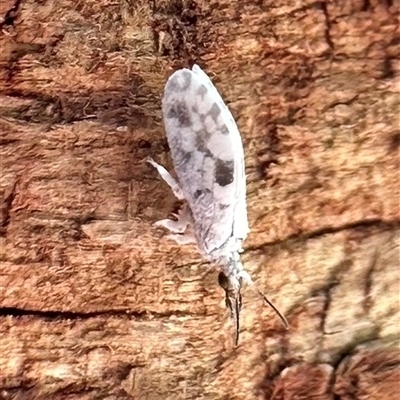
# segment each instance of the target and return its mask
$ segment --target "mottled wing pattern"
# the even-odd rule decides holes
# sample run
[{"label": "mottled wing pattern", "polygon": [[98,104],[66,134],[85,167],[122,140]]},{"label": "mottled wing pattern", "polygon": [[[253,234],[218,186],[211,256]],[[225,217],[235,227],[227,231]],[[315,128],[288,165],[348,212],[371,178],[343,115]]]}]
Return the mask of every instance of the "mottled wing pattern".
[{"label": "mottled wing pattern", "polygon": [[184,196],[187,200],[193,216],[195,234],[200,250],[213,259],[227,252],[240,250],[241,244],[249,231],[246,206],[246,189],[243,148],[239,131],[232,115],[209,78],[196,64],[192,70],[184,69],[175,72],[169,79],[166,85],[162,104],[164,123],[176,174]]}]

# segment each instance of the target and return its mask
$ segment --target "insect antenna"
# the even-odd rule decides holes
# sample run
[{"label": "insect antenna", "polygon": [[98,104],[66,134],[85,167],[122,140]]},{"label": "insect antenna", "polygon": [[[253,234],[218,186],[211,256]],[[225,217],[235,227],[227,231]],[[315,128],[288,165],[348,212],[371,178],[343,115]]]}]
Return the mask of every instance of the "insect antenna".
[{"label": "insect antenna", "polygon": [[240,312],[242,305],[242,297],[240,291],[236,292],[230,287],[228,279],[224,273],[220,272],[218,279],[219,285],[224,289],[225,293],[225,301],[226,307],[231,311],[231,317],[234,321],[235,325],[235,346],[238,346],[240,327]]},{"label": "insect antenna", "polygon": [[280,319],[284,327],[288,330],[289,328],[289,324],[286,318],[271,301],[258,289],[256,285],[254,285],[256,289],[259,294],[269,306],[273,309]]},{"label": "insect antenna", "polygon": [[241,300],[241,296],[239,292],[239,298],[236,298],[234,299],[235,303],[235,314],[234,318],[236,323],[236,329],[235,342],[235,346],[239,345],[238,344],[240,327],[240,318]]}]

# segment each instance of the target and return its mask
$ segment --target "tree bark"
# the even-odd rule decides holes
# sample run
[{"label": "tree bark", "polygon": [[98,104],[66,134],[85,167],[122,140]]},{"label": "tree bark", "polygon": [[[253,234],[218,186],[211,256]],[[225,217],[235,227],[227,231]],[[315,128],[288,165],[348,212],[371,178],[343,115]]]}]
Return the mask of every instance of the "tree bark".
[{"label": "tree bark", "polygon": [[[95,0],[82,2],[17,0],[5,2],[0,9],[0,146],[1,152],[0,289],[0,399],[292,399],[371,400],[396,398],[400,379],[399,332],[399,95],[399,1],[275,1]],[[233,347],[233,330],[217,280],[217,269],[203,260],[194,246],[179,247],[165,238],[165,232],[151,225],[176,210],[177,204],[172,194],[145,160],[149,156],[172,169],[161,118],[160,101],[167,77],[178,68],[191,66],[195,61],[209,74],[236,118],[244,142],[248,188],[248,207],[251,233],[244,245],[243,263],[259,286],[288,318],[291,330],[285,331],[274,314],[250,288],[245,290],[239,347]]]}]

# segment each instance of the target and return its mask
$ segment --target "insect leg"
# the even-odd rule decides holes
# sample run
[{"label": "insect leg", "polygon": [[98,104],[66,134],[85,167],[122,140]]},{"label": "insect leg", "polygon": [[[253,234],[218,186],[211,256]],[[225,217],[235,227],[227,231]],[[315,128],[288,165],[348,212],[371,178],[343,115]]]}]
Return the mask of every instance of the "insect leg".
[{"label": "insect leg", "polygon": [[186,221],[180,220],[179,219],[175,221],[174,220],[166,219],[162,219],[164,220],[157,221],[154,225],[158,227],[162,227],[168,230],[173,233],[178,234],[182,234],[186,231],[188,224]]},{"label": "insect leg", "polygon": [[173,192],[176,198],[180,200],[183,200],[184,198],[183,194],[180,188],[178,183],[164,167],[157,163],[151,158],[149,157],[146,161],[150,164],[155,168],[156,168],[162,179],[169,185]]},{"label": "insect leg", "polygon": [[190,210],[187,204],[184,204],[182,208],[178,211],[178,214],[172,214],[178,219],[175,220],[166,219],[159,221],[153,225],[163,227],[174,233],[171,235],[167,235],[167,238],[173,240],[180,245],[196,243],[196,239],[193,232],[192,221]]},{"label": "insect leg", "polygon": [[177,244],[182,245],[191,244],[196,243],[196,239],[193,234],[189,233],[184,233],[186,234],[177,234],[167,235],[166,237],[169,239],[174,240]]}]

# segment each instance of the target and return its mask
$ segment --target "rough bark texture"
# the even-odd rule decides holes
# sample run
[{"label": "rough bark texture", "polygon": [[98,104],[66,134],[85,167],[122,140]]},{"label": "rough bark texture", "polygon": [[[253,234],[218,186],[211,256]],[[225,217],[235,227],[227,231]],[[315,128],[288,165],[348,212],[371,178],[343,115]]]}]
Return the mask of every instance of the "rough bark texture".
[{"label": "rough bark texture", "polygon": [[[274,1],[96,0],[17,0],[1,2],[0,24],[1,240],[0,298],[1,366],[0,399],[268,399],[369,400],[397,398],[400,378],[399,333],[399,119],[399,0]],[[232,348],[233,333],[213,266],[204,263],[194,247],[179,247],[163,238],[166,233],[151,226],[157,220],[165,217],[177,207],[172,194],[145,160],[148,155],[171,167],[160,112],[160,100],[166,79],[177,67],[190,66],[196,61],[211,75],[237,120],[244,141],[248,179],[248,208],[252,232],[245,243],[244,264],[262,289],[287,316],[292,328],[286,333],[273,313],[250,289],[245,291],[240,346]]]}]

